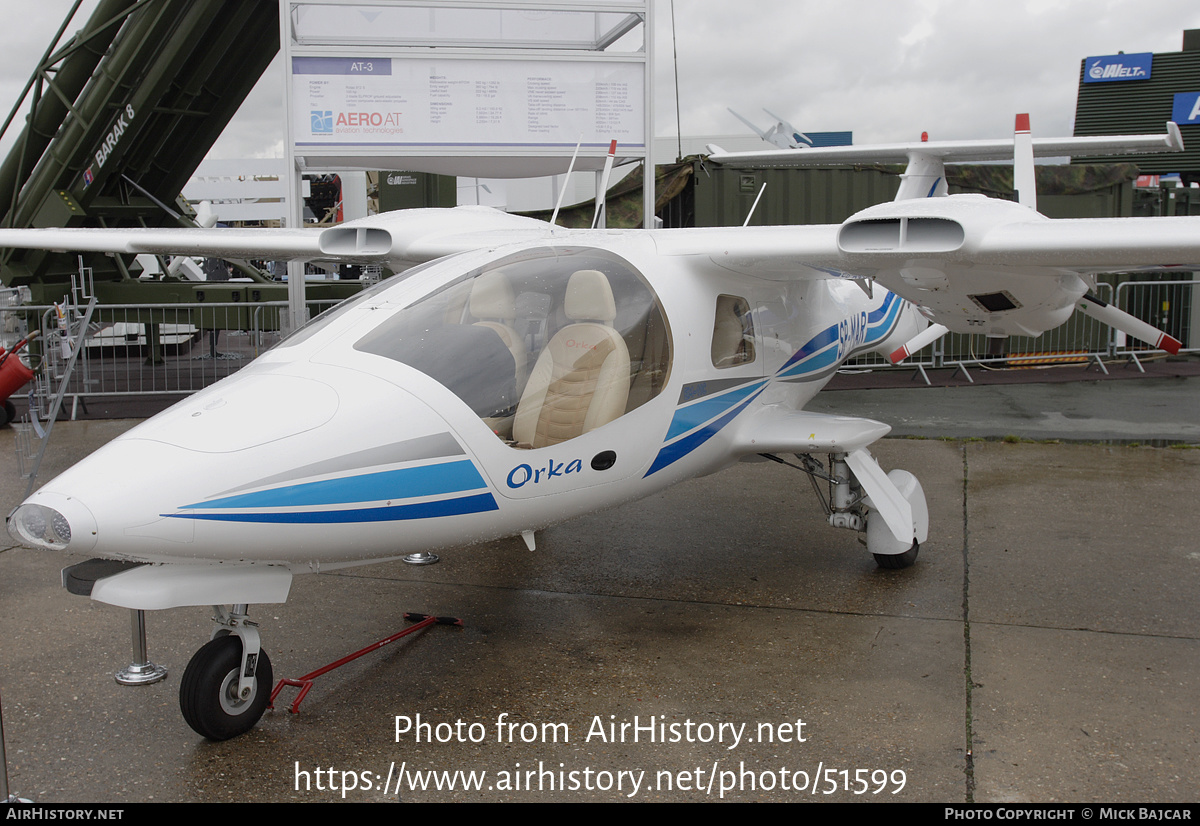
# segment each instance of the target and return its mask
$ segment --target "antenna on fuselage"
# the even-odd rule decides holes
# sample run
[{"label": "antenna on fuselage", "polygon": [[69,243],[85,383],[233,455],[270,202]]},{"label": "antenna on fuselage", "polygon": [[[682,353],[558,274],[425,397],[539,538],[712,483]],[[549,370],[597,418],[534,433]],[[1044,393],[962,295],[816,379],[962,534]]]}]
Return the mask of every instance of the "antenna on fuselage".
[{"label": "antenna on fuselage", "polygon": [[764,181],[746,218],[742,226],[744,227],[748,226],[756,208],[765,190],[766,185],[766,181]]},{"label": "antenna on fuselage", "polygon": [[551,226],[555,225],[563,200],[569,179],[574,167],[581,144],[581,138],[579,139],[573,153],[556,205],[550,222]]},{"label": "antenna on fuselage", "polygon": [[[594,229],[601,225],[606,223],[606,196],[611,170],[614,162],[617,140],[613,139],[610,144],[596,198],[596,207],[591,228]],[[605,220],[601,221],[603,216]]]}]

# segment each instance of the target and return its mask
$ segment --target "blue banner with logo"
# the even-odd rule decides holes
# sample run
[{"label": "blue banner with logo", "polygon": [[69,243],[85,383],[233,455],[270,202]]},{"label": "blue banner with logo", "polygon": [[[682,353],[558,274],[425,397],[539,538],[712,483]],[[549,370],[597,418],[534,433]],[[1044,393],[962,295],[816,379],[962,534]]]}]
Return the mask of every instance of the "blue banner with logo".
[{"label": "blue banner with logo", "polygon": [[847,146],[852,144],[853,131],[833,131],[831,132],[808,132],[804,133],[809,139],[813,147]]},{"label": "blue banner with logo", "polygon": [[1193,125],[1200,124],[1200,92],[1184,92],[1174,94],[1171,120],[1180,125]]},{"label": "blue banner with logo", "polygon": [[1150,78],[1153,59],[1153,53],[1135,53],[1087,57],[1084,61],[1083,83],[1098,83],[1137,80],[1145,80]]}]

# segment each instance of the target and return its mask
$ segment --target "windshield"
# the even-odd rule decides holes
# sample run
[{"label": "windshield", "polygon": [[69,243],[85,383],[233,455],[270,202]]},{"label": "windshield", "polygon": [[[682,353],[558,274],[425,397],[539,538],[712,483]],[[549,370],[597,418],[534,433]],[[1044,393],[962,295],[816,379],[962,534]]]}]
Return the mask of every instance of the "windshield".
[{"label": "windshield", "polygon": [[398,283],[447,259],[440,259],[415,266],[380,282],[322,312],[278,342],[274,347],[279,348],[289,347],[303,342],[352,309],[361,305],[393,287]]},{"label": "windshield", "polygon": [[572,248],[546,248],[521,253],[483,266],[407,307],[360,339],[354,348],[411,365],[451,390],[492,428],[498,437],[518,448],[542,447],[562,442],[603,425],[644,404],[659,393],[667,381],[671,362],[669,329],[658,299],[646,281],[628,262],[603,250]]}]

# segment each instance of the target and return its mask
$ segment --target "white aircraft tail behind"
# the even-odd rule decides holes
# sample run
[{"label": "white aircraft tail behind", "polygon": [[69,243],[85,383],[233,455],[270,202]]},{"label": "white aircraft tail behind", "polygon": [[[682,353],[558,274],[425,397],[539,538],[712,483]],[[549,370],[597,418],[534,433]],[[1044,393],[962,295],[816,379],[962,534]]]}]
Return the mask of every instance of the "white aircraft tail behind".
[{"label": "white aircraft tail behind", "polygon": [[813,147],[812,139],[781,117],[766,109],[762,110],[775,119],[776,123],[765,131],[758,128],[754,123],[731,108],[727,107],[730,112],[752,130],[763,140],[784,150],[791,149]]}]

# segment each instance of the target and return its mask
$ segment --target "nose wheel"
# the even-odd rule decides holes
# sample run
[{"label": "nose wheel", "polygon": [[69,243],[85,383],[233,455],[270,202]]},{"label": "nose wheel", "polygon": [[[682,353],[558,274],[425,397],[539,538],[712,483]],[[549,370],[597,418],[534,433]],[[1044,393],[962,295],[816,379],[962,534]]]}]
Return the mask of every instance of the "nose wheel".
[{"label": "nose wheel", "polygon": [[907,568],[915,564],[919,551],[919,543],[914,540],[912,546],[905,552],[898,554],[873,554],[878,566],[885,569],[896,570]]},{"label": "nose wheel", "polygon": [[259,651],[256,656],[247,659],[247,669],[252,672],[251,679],[243,681],[240,673],[243,663],[243,641],[236,633],[215,638],[199,649],[189,663],[182,677],[180,688],[180,706],[184,719],[193,730],[210,740],[221,741],[236,737],[254,727],[266,709],[273,681],[272,667],[265,651]]}]

